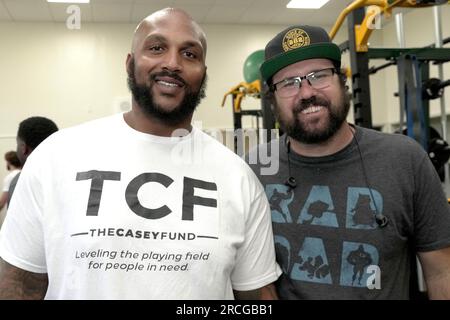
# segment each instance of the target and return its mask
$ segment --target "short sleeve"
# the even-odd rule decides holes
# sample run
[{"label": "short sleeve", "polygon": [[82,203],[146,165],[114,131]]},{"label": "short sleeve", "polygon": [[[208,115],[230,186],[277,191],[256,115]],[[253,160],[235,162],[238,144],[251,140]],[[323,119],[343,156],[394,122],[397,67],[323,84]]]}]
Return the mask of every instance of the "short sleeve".
[{"label": "short sleeve", "polygon": [[450,245],[450,208],[445,195],[439,178],[430,160],[426,156],[420,163],[415,175],[414,216],[414,238],[417,251],[429,251],[441,249]]},{"label": "short sleeve", "polygon": [[6,217],[0,232],[0,255],[2,259],[15,266],[24,270],[37,273],[46,273],[45,253],[42,220],[42,214],[43,193],[41,181],[38,175],[42,173],[42,168],[39,167],[38,160],[33,153],[27,160],[17,184],[14,192],[14,196],[11,200]]},{"label": "short sleeve", "polygon": [[245,239],[237,254],[237,264],[231,275],[233,290],[246,291],[257,289],[276,281],[281,273],[281,270],[276,262],[275,258],[274,241],[272,229],[270,207],[261,185],[256,181],[258,185],[258,194],[250,204],[249,211],[245,224]]}]

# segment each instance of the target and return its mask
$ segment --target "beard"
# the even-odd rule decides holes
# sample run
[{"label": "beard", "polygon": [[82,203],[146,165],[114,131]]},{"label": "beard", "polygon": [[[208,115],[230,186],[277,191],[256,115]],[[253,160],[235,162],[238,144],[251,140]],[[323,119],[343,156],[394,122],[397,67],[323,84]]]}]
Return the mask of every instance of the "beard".
[{"label": "beard", "polygon": [[[145,114],[153,118],[160,120],[161,122],[171,126],[175,126],[180,124],[192,115],[202,99],[206,97],[205,93],[206,89],[207,76],[205,72],[201,85],[198,91],[194,92],[187,82],[176,73],[168,71],[163,71],[149,75],[150,85],[144,84],[137,84],[135,76],[135,63],[133,58],[130,63],[130,68],[133,72],[128,74],[128,79],[127,77],[128,86],[134,99]],[[165,77],[163,76],[171,77],[183,83],[185,90],[185,94],[183,100],[171,110],[166,110],[155,102],[153,97],[152,90],[156,77]]]},{"label": "beard", "polygon": [[[279,107],[275,104],[276,117],[280,123],[280,127],[287,133],[287,135],[302,143],[309,144],[315,144],[327,141],[329,139],[338,131],[347,117],[350,107],[350,100],[351,98],[344,87],[341,92],[341,98],[337,105],[332,105],[330,101],[316,96],[300,101],[298,105],[292,110],[293,116],[292,120],[285,119],[282,115]],[[324,128],[310,129],[308,124],[299,120],[298,115],[304,110],[313,106],[322,106],[328,110],[329,119]]]}]

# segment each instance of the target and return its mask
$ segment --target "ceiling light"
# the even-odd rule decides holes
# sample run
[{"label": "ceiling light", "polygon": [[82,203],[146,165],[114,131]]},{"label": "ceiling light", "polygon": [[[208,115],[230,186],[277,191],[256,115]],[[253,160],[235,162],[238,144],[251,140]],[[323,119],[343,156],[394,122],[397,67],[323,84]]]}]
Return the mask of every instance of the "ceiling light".
[{"label": "ceiling light", "polygon": [[78,3],[88,3],[91,1],[89,0],[47,0],[47,2],[52,3],[69,3],[73,4]]},{"label": "ceiling light", "polygon": [[318,9],[320,8],[330,0],[291,0],[287,5],[286,7],[288,8],[305,9]]}]

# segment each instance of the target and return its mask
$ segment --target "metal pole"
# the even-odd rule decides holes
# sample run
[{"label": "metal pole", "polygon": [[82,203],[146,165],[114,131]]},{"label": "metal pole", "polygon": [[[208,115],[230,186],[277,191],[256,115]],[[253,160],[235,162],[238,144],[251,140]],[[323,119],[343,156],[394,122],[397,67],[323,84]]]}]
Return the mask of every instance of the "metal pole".
[{"label": "metal pole", "polygon": [[369,66],[368,68],[369,61],[368,52],[356,52],[356,35],[355,26],[361,24],[364,19],[365,13],[364,8],[360,8],[353,11],[349,14],[347,19],[349,40],[349,44],[350,60],[352,76],[352,87],[354,116],[354,122],[356,125],[368,128],[372,128],[371,100],[370,91]]},{"label": "metal pole", "polygon": [[396,24],[397,38],[400,48],[405,48],[406,44],[405,43],[404,32],[403,13],[397,13],[395,17]]},{"label": "metal pole", "polygon": [[[397,38],[400,48],[405,48],[406,46],[404,34],[404,30],[403,15],[402,13],[398,13],[395,17],[396,24]],[[415,266],[415,270],[417,278],[417,289],[420,293],[424,293],[427,289],[420,261],[416,255],[415,257],[416,261]],[[400,127],[400,132],[402,132],[403,128],[405,114],[406,110],[404,110],[404,106],[401,102],[400,111],[400,119],[399,123]],[[398,63],[402,62],[405,66],[405,56],[398,60]],[[406,88],[399,88],[399,97],[401,97],[402,92],[400,92]],[[398,72],[402,70],[402,68],[398,68]],[[400,77],[404,77],[404,75],[400,75]],[[401,84],[403,82],[398,82]],[[416,83],[416,81],[413,82]]]},{"label": "metal pole", "polygon": [[[435,36],[435,48],[443,48],[442,31],[442,23],[441,6],[434,6],[433,9],[434,16]],[[440,98],[441,123],[442,135],[443,139],[447,142],[447,115],[446,108],[445,93]],[[449,178],[449,168],[447,163],[444,167],[445,173],[444,189],[447,195],[448,195],[450,191]],[[442,63],[437,65],[438,67],[438,78],[442,81],[444,77],[443,65]]]},{"label": "metal pole", "polygon": [[[441,6],[434,6],[433,9],[434,14],[435,32],[435,48],[443,48],[442,35],[442,23]],[[442,136],[444,140],[447,140],[447,120],[445,98],[444,94],[440,99],[441,114]],[[441,81],[444,77],[443,68],[443,64],[438,64],[438,76]]]},{"label": "metal pole", "polygon": [[[399,13],[395,15],[396,28],[397,38],[398,43],[400,48],[405,48],[406,44],[405,43],[404,30],[403,25],[404,27],[403,20],[403,13]],[[400,110],[399,129],[401,134],[404,125],[405,111],[401,105]],[[403,89],[404,88],[399,88],[399,94],[401,89],[402,91]]]}]

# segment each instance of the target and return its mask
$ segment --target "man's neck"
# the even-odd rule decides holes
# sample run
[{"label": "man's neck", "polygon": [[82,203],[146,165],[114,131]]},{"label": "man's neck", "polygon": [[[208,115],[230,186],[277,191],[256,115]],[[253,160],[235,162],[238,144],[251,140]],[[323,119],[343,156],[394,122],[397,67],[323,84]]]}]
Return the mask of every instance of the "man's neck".
[{"label": "man's neck", "polygon": [[354,129],[346,122],[344,122],[340,129],[334,134],[331,138],[324,142],[316,144],[306,144],[298,141],[290,137],[290,145],[293,151],[298,154],[303,156],[314,157],[318,157],[332,155],[346,147],[353,139],[353,135]]},{"label": "man's neck", "polygon": [[139,106],[132,105],[132,110],[124,114],[124,119],[127,124],[132,128],[140,132],[164,137],[168,137],[172,136],[175,130],[180,129],[184,129],[189,133],[192,129],[191,123],[192,115],[179,124],[175,125],[169,125],[159,119],[154,118],[143,112]]}]

